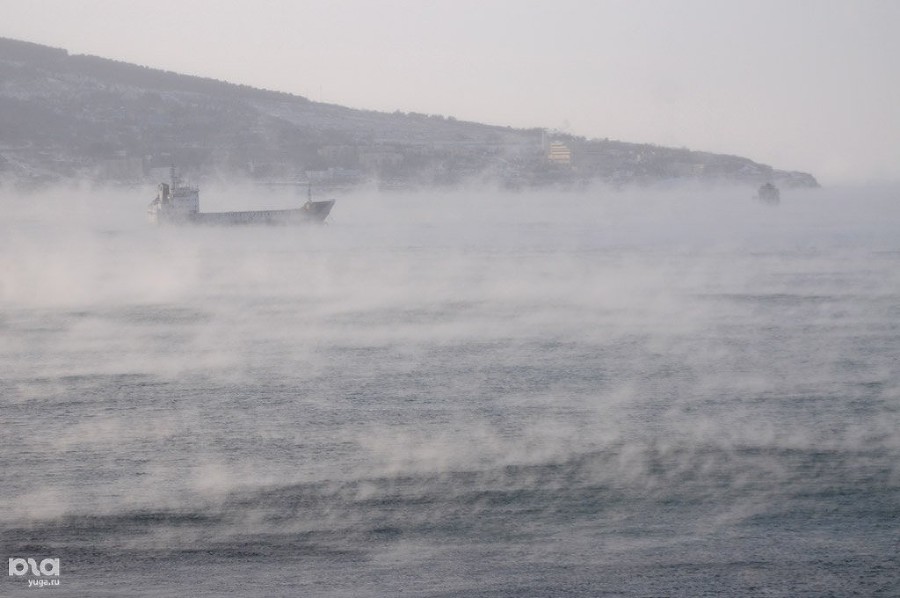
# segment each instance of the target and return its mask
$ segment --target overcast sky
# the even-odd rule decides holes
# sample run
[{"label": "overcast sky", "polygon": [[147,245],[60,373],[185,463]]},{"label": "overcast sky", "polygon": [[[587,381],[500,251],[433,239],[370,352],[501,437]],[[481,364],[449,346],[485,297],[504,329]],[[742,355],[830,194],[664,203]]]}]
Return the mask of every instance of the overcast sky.
[{"label": "overcast sky", "polygon": [[511,126],[556,128],[580,135],[736,154],[781,168],[811,172],[825,184],[900,181],[900,1],[892,0],[538,0],[0,0],[0,35],[159,68],[295,93],[317,100],[366,109],[414,111]]}]

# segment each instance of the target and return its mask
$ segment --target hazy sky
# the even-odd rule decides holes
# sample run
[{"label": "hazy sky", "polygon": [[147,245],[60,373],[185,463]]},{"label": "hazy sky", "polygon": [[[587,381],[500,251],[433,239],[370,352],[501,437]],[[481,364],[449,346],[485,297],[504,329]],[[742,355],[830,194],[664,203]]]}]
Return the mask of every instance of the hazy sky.
[{"label": "hazy sky", "polygon": [[503,125],[556,128],[581,135],[738,154],[781,168],[810,171],[826,183],[900,181],[900,0],[656,0],[342,0],[0,0],[0,35],[145,65],[300,94],[315,99],[359,108],[424,112]]}]

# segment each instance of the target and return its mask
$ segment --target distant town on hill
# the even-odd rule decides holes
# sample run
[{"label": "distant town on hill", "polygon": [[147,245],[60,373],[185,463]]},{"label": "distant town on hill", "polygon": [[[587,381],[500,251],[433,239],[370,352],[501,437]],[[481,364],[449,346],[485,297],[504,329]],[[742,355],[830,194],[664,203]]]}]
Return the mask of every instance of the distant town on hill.
[{"label": "distant town on hill", "polygon": [[756,184],[770,182],[787,187],[818,187],[811,174],[783,171],[741,157],[603,139],[591,139],[540,128],[522,129],[460,121],[452,117],[417,113],[364,111],[313,101],[303,97],[144,67],[22,41],[0,38],[0,182],[26,188],[75,179],[127,184],[153,183],[160,169],[175,165],[195,180],[210,176],[246,178],[267,182],[310,180],[320,185],[340,187],[374,182],[389,187],[452,186],[476,181],[514,189],[545,186],[578,187],[595,182],[622,185],[684,180]]}]

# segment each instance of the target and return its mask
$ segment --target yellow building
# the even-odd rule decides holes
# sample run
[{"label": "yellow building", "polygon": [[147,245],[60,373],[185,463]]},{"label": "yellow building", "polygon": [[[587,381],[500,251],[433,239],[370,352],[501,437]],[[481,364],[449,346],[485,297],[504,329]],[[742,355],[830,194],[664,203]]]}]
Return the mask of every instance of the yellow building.
[{"label": "yellow building", "polygon": [[563,142],[551,142],[548,147],[547,158],[550,162],[558,164],[571,164],[572,154],[571,156],[571,151]]}]

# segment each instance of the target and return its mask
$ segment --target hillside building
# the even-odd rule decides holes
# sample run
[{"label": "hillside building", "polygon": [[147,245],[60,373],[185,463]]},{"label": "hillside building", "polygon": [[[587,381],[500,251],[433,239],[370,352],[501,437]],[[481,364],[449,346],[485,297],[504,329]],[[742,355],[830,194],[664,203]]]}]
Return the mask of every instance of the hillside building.
[{"label": "hillside building", "polygon": [[572,161],[572,154],[570,149],[563,142],[552,142],[548,144],[547,153],[547,159],[552,163],[564,165],[570,165]]}]

